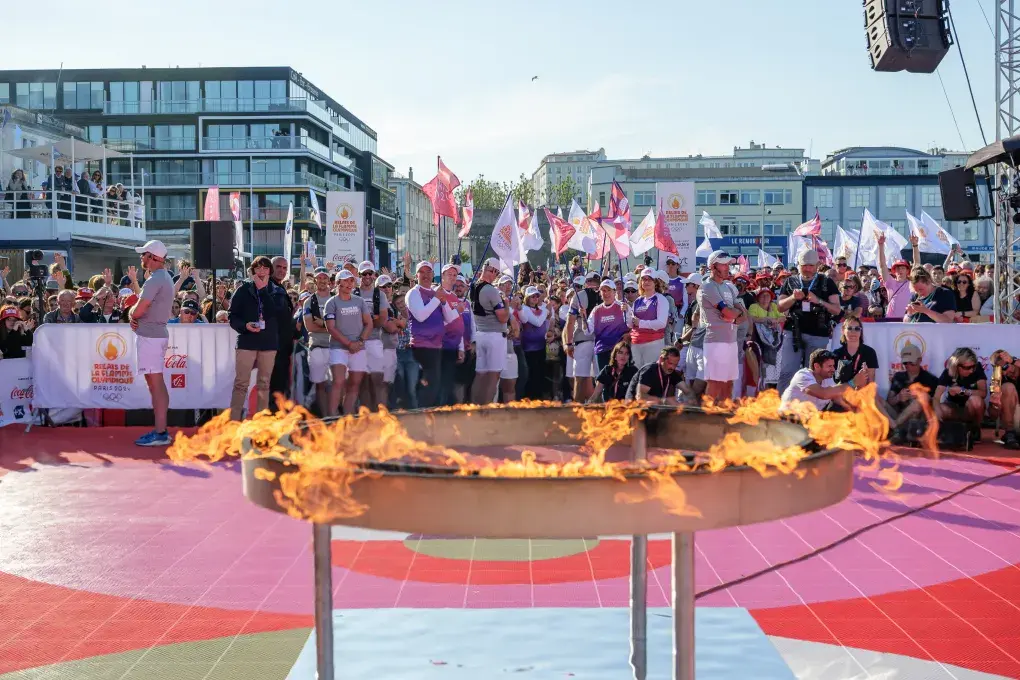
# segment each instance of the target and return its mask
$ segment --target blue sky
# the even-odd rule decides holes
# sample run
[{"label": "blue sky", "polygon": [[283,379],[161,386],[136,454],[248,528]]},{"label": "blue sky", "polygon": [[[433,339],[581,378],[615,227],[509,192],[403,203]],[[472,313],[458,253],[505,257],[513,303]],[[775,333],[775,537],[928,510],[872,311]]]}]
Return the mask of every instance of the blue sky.
[{"label": "blue sky", "polygon": [[[465,0],[279,3],[262,0],[176,0],[172,3],[136,2],[89,11],[83,12],[80,3],[48,2],[46,13],[5,14],[4,68],[93,67],[232,65],[291,65],[373,127],[379,134],[380,154],[405,174],[411,165],[423,182],[433,175],[437,153],[464,179],[481,173],[500,181],[531,174],[545,153],[603,146],[611,158],[651,155],[721,154],[750,141],[810,149],[816,158],[842,146],[891,144],[925,149],[933,146],[974,149],[983,145],[955,46],[939,69],[961,129],[958,134],[937,75],[873,73],[869,68],[860,0],[674,0],[670,2],[547,1],[483,2]],[[994,39],[980,9],[993,21],[994,0],[954,0],[954,14],[988,140],[994,139]],[[41,22],[47,25],[46,40],[39,40]]]}]

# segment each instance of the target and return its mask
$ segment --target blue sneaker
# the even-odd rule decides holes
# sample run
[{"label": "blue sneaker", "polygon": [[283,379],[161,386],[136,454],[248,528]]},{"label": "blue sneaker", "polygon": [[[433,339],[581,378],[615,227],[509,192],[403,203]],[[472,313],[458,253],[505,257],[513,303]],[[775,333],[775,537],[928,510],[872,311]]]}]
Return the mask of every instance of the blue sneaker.
[{"label": "blue sneaker", "polygon": [[172,442],[168,432],[159,433],[154,430],[144,435],[135,441],[135,445],[150,447],[163,446],[169,446]]}]

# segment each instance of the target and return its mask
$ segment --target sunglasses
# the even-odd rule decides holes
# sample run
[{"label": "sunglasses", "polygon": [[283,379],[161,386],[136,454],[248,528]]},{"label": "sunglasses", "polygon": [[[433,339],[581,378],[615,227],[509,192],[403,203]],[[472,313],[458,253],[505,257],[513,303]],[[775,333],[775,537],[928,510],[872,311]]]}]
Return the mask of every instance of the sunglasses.
[{"label": "sunglasses", "polygon": [[849,326],[844,329],[848,332],[859,332],[863,329],[862,328],[861,326]]},{"label": "sunglasses", "polygon": [[904,366],[912,366],[917,365],[918,362],[908,361],[904,361],[902,362]]},{"label": "sunglasses", "polygon": [[960,278],[955,281],[958,285],[963,284],[968,284],[968,286],[971,282],[970,279],[964,278]]},{"label": "sunglasses", "polygon": [[197,311],[185,308],[185,309],[180,310],[182,314],[191,315],[197,315],[198,313]]}]

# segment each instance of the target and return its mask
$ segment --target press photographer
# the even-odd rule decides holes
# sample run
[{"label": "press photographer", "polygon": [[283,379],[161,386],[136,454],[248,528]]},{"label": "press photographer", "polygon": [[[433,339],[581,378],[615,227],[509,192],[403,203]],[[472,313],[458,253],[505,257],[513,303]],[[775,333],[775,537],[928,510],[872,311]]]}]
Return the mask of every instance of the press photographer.
[{"label": "press photographer", "polygon": [[834,325],[834,319],[840,313],[839,292],[835,283],[828,277],[817,273],[819,257],[814,248],[800,252],[798,259],[799,275],[788,278],[780,291],[778,306],[779,311],[788,314],[789,320],[784,331],[778,388],[781,393],[788,387],[795,373],[802,368],[808,368],[808,358],[814,350],[825,349],[828,345]]}]

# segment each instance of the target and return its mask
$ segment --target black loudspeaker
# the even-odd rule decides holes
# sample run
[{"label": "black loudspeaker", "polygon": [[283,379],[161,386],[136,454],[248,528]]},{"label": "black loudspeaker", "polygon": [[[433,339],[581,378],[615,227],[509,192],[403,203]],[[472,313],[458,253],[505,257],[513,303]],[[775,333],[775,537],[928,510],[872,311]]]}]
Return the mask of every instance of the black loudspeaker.
[{"label": "black loudspeaker", "polygon": [[222,220],[216,221],[197,221],[191,221],[191,239],[192,265],[196,268],[208,270],[214,270],[233,269],[235,264],[234,249],[235,244],[234,233],[234,222]]},{"label": "black loudspeaker", "polygon": [[872,69],[881,72],[906,71],[916,73],[933,73],[953,43],[948,21],[946,0],[865,0],[864,5],[866,36]]},{"label": "black loudspeaker", "polygon": [[961,168],[947,170],[939,173],[939,182],[944,219],[948,221],[965,221],[978,219],[980,212],[974,169]]}]

